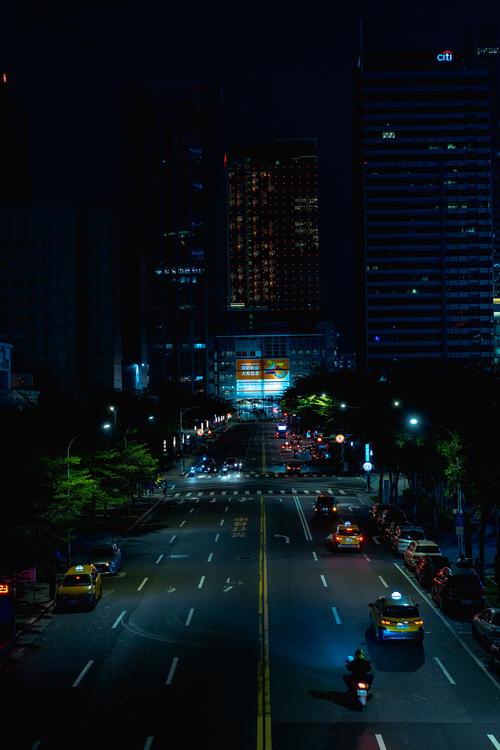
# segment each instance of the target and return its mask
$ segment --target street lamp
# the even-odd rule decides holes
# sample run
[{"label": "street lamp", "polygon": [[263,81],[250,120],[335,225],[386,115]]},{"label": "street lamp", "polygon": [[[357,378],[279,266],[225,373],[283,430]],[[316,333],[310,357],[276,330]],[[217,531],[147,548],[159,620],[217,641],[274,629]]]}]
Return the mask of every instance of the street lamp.
[{"label": "street lamp", "polygon": [[112,412],[114,425],[114,432],[116,436],[117,420],[117,408],[113,405],[109,405],[108,409]]},{"label": "street lamp", "polygon": [[[462,516],[462,495],[461,472],[461,462],[458,453],[455,457],[455,461],[457,476],[456,485],[457,507],[457,515]],[[411,426],[415,426],[419,424],[424,424],[440,428],[449,434],[453,441],[458,442],[458,436],[448,428],[440,424],[429,422],[421,422],[417,417],[413,417],[408,420]],[[457,534],[459,551],[460,555],[462,555],[462,535]]]},{"label": "street lamp", "polygon": [[184,474],[185,468],[185,464],[184,441],[183,422],[183,418],[184,414],[191,410],[196,410],[200,408],[197,406],[191,406],[193,407],[179,408],[179,424],[180,428],[181,450],[181,473]]},{"label": "street lamp", "polygon": [[[67,468],[67,495],[68,511],[69,513],[70,493],[70,450],[73,443],[82,433],[78,433],[69,441],[66,452]],[[70,540],[71,530],[69,527],[67,530],[67,548],[66,552],[67,558],[67,567],[70,568],[71,549]]]}]

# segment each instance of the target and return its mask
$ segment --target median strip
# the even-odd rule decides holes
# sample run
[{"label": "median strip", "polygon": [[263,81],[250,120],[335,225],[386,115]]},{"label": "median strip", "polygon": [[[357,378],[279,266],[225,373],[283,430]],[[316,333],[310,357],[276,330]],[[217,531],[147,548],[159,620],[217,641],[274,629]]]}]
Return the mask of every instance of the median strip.
[{"label": "median strip", "polygon": [[118,617],[115,622],[112,626],[112,629],[116,628],[126,613],[126,612],[124,609]]}]

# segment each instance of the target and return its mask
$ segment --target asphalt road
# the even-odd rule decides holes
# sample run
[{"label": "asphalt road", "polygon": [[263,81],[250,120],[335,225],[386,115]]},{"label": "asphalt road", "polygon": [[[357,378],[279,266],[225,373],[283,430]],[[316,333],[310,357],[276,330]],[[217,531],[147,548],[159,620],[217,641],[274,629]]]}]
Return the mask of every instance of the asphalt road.
[{"label": "asphalt road", "polygon": [[[156,514],[123,541],[124,571],[104,582],[104,596],[92,612],[53,613],[36,626],[39,632],[21,659],[7,663],[0,672],[4,711],[14,736],[5,746],[11,749],[38,748],[201,748],[276,750],[421,750],[425,745],[442,750],[500,750],[500,682],[488,669],[483,651],[470,638],[470,624],[443,617],[388,549],[370,537],[363,551],[332,554],[323,543],[329,528],[312,522],[314,496],[320,491],[336,492],[344,512],[368,531],[368,503],[362,479],[335,477],[248,477],[245,472],[228,480],[206,476],[178,482]],[[368,603],[385,591],[396,589],[412,595],[419,602],[427,631],[423,645],[402,642],[375,644],[368,629]],[[217,444],[218,455],[242,457],[246,467],[264,474],[280,462],[278,442],[271,437],[271,425],[254,424],[234,427]],[[374,665],[373,697],[363,713],[354,710],[346,697],[342,680],[344,658],[361,645],[368,653]]]}]

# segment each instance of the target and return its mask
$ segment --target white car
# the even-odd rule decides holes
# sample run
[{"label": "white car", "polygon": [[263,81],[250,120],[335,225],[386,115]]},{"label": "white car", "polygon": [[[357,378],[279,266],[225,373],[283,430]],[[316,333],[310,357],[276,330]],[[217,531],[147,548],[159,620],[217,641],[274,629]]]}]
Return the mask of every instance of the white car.
[{"label": "white car", "polygon": [[412,540],[404,552],[404,564],[410,571],[414,571],[418,559],[419,559],[423,556],[433,556],[431,555],[439,556],[442,554],[439,547],[436,542],[425,540],[420,541],[416,540]]},{"label": "white car", "polygon": [[400,525],[396,530],[391,539],[390,545],[393,552],[398,555],[402,555],[408,546],[413,541],[422,541],[426,539],[425,533],[423,528],[419,526],[407,525]]}]

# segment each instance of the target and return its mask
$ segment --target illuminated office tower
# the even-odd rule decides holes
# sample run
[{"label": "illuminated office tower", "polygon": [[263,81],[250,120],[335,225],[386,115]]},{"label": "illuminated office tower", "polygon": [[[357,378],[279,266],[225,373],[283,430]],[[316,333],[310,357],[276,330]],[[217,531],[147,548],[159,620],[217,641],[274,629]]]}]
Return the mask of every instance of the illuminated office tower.
[{"label": "illuminated office tower", "polygon": [[418,55],[365,55],[360,59],[357,81],[356,131],[357,135],[356,159],[360,287],[363,291],[360,352],[368,370],[386,369],[417,360],[491,364],[493,355],[493,269],[496,194],[494,184],[498,158],[495,147],[499,135],[496,112],[498,48],[476,48],[466,53],[448,48]]},{"label": "illuminated office tower", "polygon": [[315,139],[280,140],[264,145],[246,145],[230,149],[228,161],[229,221],[229,310],[266,313],[265,320],[270,321],[275,313],[283,320],[300,317],[304,322],[320,310],[320,288],[317,143]]}]

